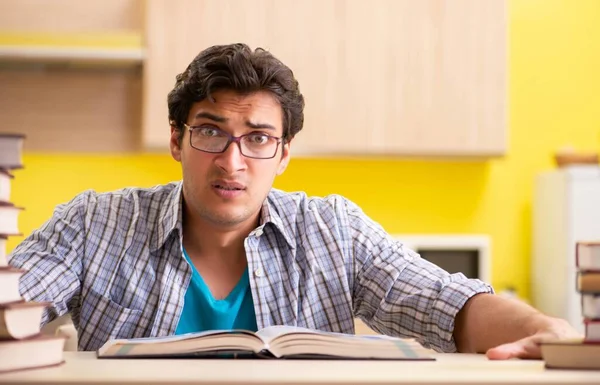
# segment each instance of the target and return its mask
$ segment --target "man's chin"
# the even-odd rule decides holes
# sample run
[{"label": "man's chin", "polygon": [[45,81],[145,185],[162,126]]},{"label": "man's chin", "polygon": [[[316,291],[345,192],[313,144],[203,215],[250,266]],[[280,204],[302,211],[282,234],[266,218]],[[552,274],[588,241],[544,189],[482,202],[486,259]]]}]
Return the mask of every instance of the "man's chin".
[{"label": "man's chin", "polygon": [[204,216],[208,221],[218,226],[223,227],[234,227],[239,225],[243,223],[249,219],[249,215],[245,212],[239,213],[241,212],[221,212],[217,213],[213,212],[205,214],[209,214]]}]

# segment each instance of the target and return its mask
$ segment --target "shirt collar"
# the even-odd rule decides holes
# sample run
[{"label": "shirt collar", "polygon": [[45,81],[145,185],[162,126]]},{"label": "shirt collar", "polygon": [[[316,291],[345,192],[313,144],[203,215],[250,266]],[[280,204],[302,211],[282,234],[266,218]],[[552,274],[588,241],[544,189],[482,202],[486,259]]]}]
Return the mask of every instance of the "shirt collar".
[{"label": "shirt collar", "polygon": [[[171,190],[160,207],[158,218],[157,235],[155,238],[154,250],[158,249],[162,247],[173,231],[177,230],[182,235],[182,205],[183,201],[182,194],[182,181],[174,183],[175,187]],[[269,223],[276,228],[292,248],[296,248],[296,240],[291,230],[294,227],[290,221],[288,216],[282,215],[283,207],[278,206],[276,197],[273,196],[273,189],[263,203],[261,211],[260,223],[260,227],[263,227]]]},{"label": "shirt collar", "polygon": [[296,239],[292,230],[296,227],[291,224],[289,215],[285,215],[283,205],[277,203],[279,203],[275,195],[276,190],[273,188],[265,200],[262,207],[260,223],[261,227],[269,223],[279,231],[291,248],[296,248]]},{"label": "shirt collar", "polygon": [[154,250],[158,249],[162,247],[173,231],[177,230],[182,235],[182,182],[180,181],[174,183],[174,188],[171,190],[163,201],[159,203],[160,207],[158,216],[157,233],[155,237]]}]

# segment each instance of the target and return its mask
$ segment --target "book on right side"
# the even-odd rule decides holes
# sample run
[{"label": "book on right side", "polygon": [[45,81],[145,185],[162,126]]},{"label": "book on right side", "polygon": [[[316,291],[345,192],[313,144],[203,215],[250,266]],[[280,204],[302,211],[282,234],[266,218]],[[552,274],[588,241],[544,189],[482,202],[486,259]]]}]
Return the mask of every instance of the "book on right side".
[{"label": "book on right side", "polygon": [[582,293],[581,295],[582,313],[584,322],[591,320],[596,320],[600,321],[600,293]]},{"label": "book on right side", "polygon": [[551,369],[600,369],[600,342],[591,342],[584,339],[578,339],[576,340],[561,340],[544,342],[540,345],[542,355],[546,368]]},{"label": "book on right side", "polygon": [[553,369],[583,369],[600,370],[600,241],[581,241],[576,243],[575,258],[576,275],[575,279],[577,292],[581,295],[581,314],[585,327],[585,335],[579,339],[547,341],[540,344],[541,352],[546,368]]},{"label": "book on right side", "polygon": [[600,271],[600,241],[597,242],[593,241],[588,241],[584,242],[577,242],[575,254],[576,258],[576,268],[580,271]]}]

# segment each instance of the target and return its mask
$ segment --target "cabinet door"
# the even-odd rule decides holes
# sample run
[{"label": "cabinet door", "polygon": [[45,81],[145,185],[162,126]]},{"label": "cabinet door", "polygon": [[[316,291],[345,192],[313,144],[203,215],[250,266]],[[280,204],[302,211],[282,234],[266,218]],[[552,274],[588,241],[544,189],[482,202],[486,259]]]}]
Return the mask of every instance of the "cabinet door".
[{"label": "cabinet door", "polygon": [[505,105],[505,40],[506,28],[504,0],[376,0],[252,0],[182,0],[175,2],[163,0],[148,0],[146,18],[148,51],[145,69],[144,141],[148,147],[165,147],[168,139],[166,96],[174,84],[176,74],[182,71],[198,52],[211,45],[244,41],[252,47],[263,46],[293,69],[306,100],[305,127],[293,143],[293,154],[298,155],[359,155],[380,154],[403,155],[500,155],[506,148]]},{"label": "cabinet door", "polygon": [[0,132],[18,132],[26,135],[25,151],[116,153],[138,151],[140,146],[141,104],[142,75],[137,67],[141,60],[142,0],[0,0],[0,116],[2,120]]}]

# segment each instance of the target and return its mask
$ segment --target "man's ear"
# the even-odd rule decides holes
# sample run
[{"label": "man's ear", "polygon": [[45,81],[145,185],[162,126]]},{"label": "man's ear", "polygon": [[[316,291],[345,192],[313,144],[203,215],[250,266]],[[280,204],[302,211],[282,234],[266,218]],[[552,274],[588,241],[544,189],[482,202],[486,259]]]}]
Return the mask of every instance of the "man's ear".
[{"label": "man's ear", "polygon": [[290,145],[291,145],[291,141],[285,143],[282,148],[282,156],[278,167],[277,174],[277,175],[281,175],[286,169],[289,163],[291,154]]},{"label": "man's ear", "polygon": [[176,127],[174,122],[171,122],[171,135],[169,145],[170,143],[170,149],[172,157],[177,161],[181,163],[181,153],[180,136],[181,130]]}]

